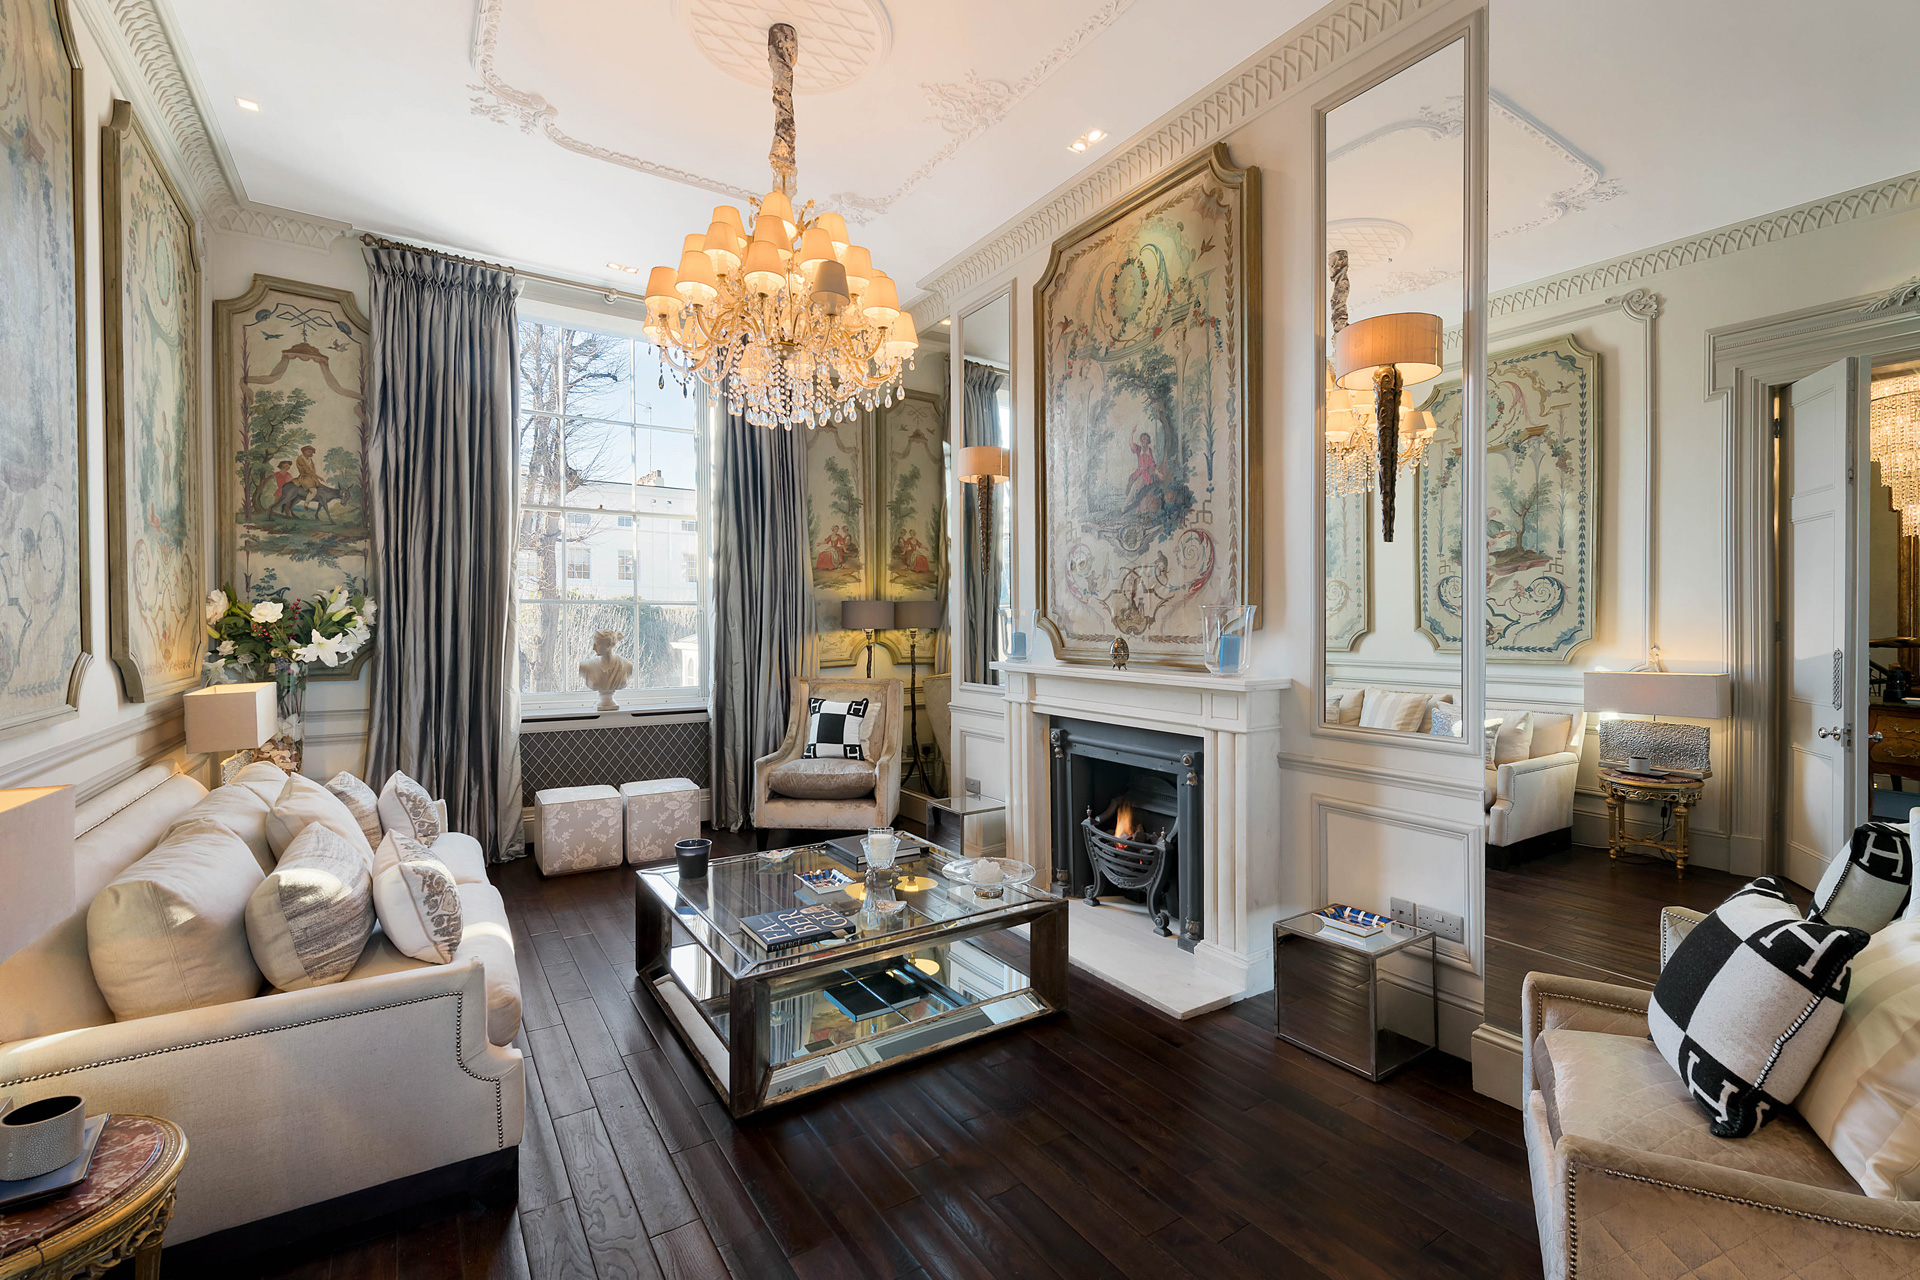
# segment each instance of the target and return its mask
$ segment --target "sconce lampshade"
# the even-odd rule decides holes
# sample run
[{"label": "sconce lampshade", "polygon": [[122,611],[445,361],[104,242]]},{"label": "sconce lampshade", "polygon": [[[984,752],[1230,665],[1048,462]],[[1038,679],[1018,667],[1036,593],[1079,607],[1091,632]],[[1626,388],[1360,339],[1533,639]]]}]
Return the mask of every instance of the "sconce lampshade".
[{"label": "sconce lampshade", "polygon": [[895,602],[880,600],[847,600],[842,603],[841,625],[846,630],[875,631],[892,629],[895,625]]},{"label": "sconce lampshade", "polygon": [[274,736],[277,725],[276,686],[271,682],[216,685],[189,691],[184,697],[186,749],[189,754],[207,754],[260,748]]},{"label": "sconce lampshade", "polygon": [[1335,371],[1338,385],[1353,391],[1371,388],[1375,371],[1387,365],[1397,366],[1403,384],[1416,384],[1430,380],[1441,373],[1443,323],[1439,316],[1426,313],[1391,313],[1353,322],[1341,331],[1335,343]]},{"label": "sconce lampshade", "polygon": [[965,446],[957,452],[956,469],[958,477],[962,483],[974,483],[983,477],[990,477],[997,480],[1007,478],[1010,473],[1009,451],[1003,446]]},{"label": "sconce lampshade", "polygon": [[1586,710],[1710,720],[1725,719],[1730,715],[1730,676],[1720,673],[1689,673],[1590,671],[1584,674],[1584,705]]},{"label": "sconce lampshade", "polygon": [[930,600],[895,601],[893,625],[895,629],[907,629],[932,631],[940,628],[944,620],[944,615],[939,602]]}]

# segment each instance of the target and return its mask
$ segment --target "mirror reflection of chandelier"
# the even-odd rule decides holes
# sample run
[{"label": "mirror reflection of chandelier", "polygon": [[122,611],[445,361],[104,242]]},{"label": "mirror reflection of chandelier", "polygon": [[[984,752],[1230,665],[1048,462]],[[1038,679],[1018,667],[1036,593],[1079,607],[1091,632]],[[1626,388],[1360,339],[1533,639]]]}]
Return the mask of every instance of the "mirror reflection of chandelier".
[{"label": "mirror reflection of chandelier", "polygon": [[1920,536],[1920,372],[1875,380],[1870,392],[1869,449],[1871,460],[1879,465],[1881,482],[1891,490],[1893,507],[1901,514],[1902,536]]},{"label": "mirror reflection of chandelier", "polygon": [[873,266],[868,248],[851,244],[843,216],[793,205],[796,183],[793,71],[798,42],[794,27],[780,22],[768,30],[776,129],[770,157],[776,187],[758,201],[750,237],[739,209],[717,206],[707,231],[686,236],[678,268],[654,267],[648,280],[646,333],[683,377],[697,372],[730,411],[765,427],[816,426],[894,401],[918,344],[912,317],[900,308],[894,281]]},{"label": "mirror reflection of chandelier", "polygon": [[[1371,393],[1352,392],[1336,384],[1331,362],[1325,364],[1325,406],[1326,492],[1331,496],[1350,496],[1375,490],[1380,459],[1378,433]],[[1425,460],[1430,443],[1438,431],[1433,413],[1412,407],[1412,392],[1403,389],[1400,394],[1398,468],[1410,478]]]}]

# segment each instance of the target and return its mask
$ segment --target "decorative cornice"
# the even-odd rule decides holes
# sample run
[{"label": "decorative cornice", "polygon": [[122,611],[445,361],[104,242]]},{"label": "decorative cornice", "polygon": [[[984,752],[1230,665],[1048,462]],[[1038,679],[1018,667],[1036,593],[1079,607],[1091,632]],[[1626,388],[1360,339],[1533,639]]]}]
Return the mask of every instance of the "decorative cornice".
[{"label": "decorative cornice", "polygon": [[1167,118],[1144,137],[1095,170],[949,262],[918,283],[927,293],[910,306],[917,324],[924,328],[946,314],[952,302],[1011,267],[1015,261],[1049,245],[1058,235],[1267,110],[1316,75],[1443,0],[1352,0],[1296,35],[1284,37]]},{"label": "decorative cornice", "polygon": [[1878,313],[1883,311],[1903,309],[1920,303],[1920,276],[1916,276],[1877,299],[1863,309],[1868,313]]},{"label": "decorative cornice", "polygon": [[251,203],[224,156],[216,130],[204,114],[184,49],[172,34],[156,0],[74,0],[100,45],[121,90],[132,98],[183,195],[206,228],[287,242],[325,251],[347,226]]}]

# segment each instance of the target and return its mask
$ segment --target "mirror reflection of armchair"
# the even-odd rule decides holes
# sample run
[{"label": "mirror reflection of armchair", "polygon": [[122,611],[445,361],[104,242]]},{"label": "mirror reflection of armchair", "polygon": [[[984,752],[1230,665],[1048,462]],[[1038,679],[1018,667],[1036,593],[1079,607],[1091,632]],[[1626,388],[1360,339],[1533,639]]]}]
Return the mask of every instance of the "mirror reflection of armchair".
[{"label": "mirror reflection of armchair", "polygon": [[[903,697],[898,679],[815,678],[794,680],[787,733],[778,750],[755,761],[754,826],[760,829],[862,831],[869,827],[891,825],[898,810],[901,765]],[[867,760],[807,759],[801,755],[807,740],[809,697],[820,697],[836,701],[870,699]]]}]

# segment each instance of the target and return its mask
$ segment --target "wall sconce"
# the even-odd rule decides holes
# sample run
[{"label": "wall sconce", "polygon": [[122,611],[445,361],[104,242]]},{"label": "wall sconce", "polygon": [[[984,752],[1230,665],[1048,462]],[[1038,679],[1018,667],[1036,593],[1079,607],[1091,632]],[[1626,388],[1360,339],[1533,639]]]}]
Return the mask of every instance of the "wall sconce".
[{"label": "wall sconce", "polygon": [[961,483],[975,483],[981,554],[980,567],[983,579],[991,561],[992,531],[992,489],[996,481],[1008,478],[1010,471],[1010,455],[1006,447],[983,445],[965,447],[959,450],[956,460],[956,472]]},{"label": "wall sconce", "polygon": [[895,624],[895,602],[883,600],[844,600],[842,604],[842,628],[850,630],[860,630],[865,632],[866,678],[872,678],[872,648],[875,642],[875,633],[880,630],[892,629]]},{"label": "wall sconce", "polygon": [[1427,381],[1441,373],[1443,322],[1439,316],[1426,313],[1392,313],[1356,321],[1339,330],[1335,340],[1335,374],[1338,387],[1354,392],[1373,387],[1383,541],[1392,543],[1402,415],[1403,387]]}]

